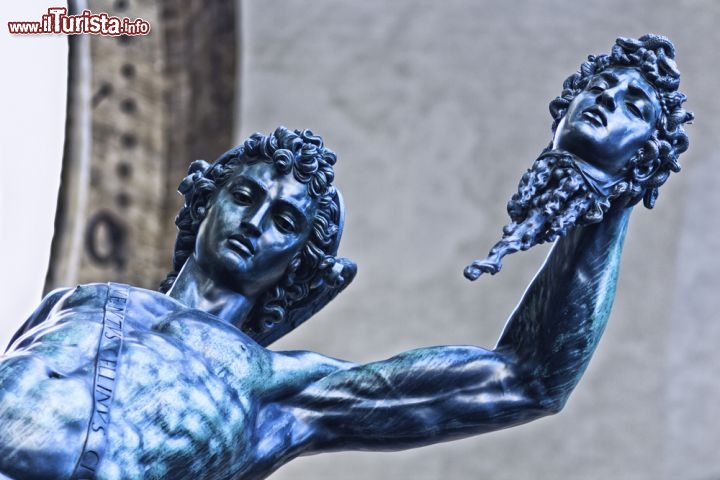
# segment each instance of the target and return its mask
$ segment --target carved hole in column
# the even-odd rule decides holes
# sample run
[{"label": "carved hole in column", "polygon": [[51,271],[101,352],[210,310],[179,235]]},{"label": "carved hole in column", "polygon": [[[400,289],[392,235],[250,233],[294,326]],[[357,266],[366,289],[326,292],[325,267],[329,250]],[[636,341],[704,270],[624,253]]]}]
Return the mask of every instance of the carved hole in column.
[{"label": "carved hole in column", "polygon": [[91,260],[100,265],[107,266],[114,265],[122,269],[125,264],[124,252],[127,235],[127,230],[123,222],[109,211],[99,211],[90,218],[85,234],[85,247]]},{"label": "carved hole in column", "polygon": [[122,208],[126,208],[130,206],[131,202],[131,198],[129,194],[125,192],[121,192],[117,195],[116,200],[116,202],[118,206]]},{"label": "carved hole in column", "polygon": [[131,42],[132,36],[128,35],[120,35],[118,38],[119,43],[122,45],[127,45]]},{"label": "carved hole in column", "polygon": [[135,66],[132,64],[127,63],[121,66],[121,73],[125,78],[130,79],[134,77],[135,75]]},{"label": "carved hole in column", "polygon": [[116,0],[114,7],[116,11],[123,11],[127,9],[129,1],[125,0]]},{"label": "carved hole in column", "polygon": [[137,144],[137,138],[134,134],[130,133],[126,133],[121,136],[121,143],[124,148],[129,149],[134,149]]},{"label": "carved hole in column", "polygon": [[135,113],[137,109],[136,103],[133,99],[129,98],[124,100],[123,100],[120,105],[121,110],[125,113],[131,115]]},{"label": "carved hole in column", "polygon": [[91,104],[93,108],[97,106],[102,100],[110,96],[113,92],[113,85],[108,82],[102,82],[97,90],[94,94],[91,99]]},{"label": "carved hole in column", "polygon": [[176,9],[172,8],[172,7],[165,4],[164,4],[161,11],[161,16],[162,16],[164,20],[169,20],[173,19],[177,16],[177,12]]},{"label": "carved hole in column", "polygon": [[129,179],[132,175],[132,166],[129,162],[122,161],[117,164],[116,171],[119,177],[123,179]]}]

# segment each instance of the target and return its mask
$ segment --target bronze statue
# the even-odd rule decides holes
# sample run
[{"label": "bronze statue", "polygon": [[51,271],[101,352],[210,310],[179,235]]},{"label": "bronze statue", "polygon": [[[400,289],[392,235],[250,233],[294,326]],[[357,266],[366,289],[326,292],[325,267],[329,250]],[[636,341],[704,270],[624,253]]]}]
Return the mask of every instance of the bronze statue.
[{"label": "bronze statue", "polygon": [[[642,197],[649,206],[688,142],[681,126],[692,117],[682,109],[671,43],[662,37],[647,36],[637,40],[619,40],[611,55],[592,57],[566,84],[562,97],[552,103],[557,125],[553,144],[541,158],[545,170],[525,176],[513,212],[527,209],[516,218],[541,218],[553,204],[550,220],[534,223],[538,241],[561,237],[513,314],[493,351],[467,345],[423,348],[363,366],[309,352],[273,352],[264,346],[308,318],[352,281],[356,265],[336,256],[343,222],[342,199],[333,184],[335,156],[315,134],[278,128],[271,136],[256,134],[211,164],[195,161],[180,188],[187,202],[179,215],[174,268],[163,286],[166,294],[118,284],[85,285],[51,293],[16,335],[0,364],[0,473],[11,478],[261,479],[298,455],[348,449],[395,450],[430,444],[512,426],[560,411],[587,365],[609,316],[625,230],[633,202]],[[524,193],[555,182],[561,203],[557,206],[542,192],[538,201]],[[566,217],[589,219],[573,230],[562,211],[577,209]],[[549,157],[565,159],[553,170]],[[485,267],[481,264],[470,268],[470,277]],[[594,199],[590,193],[605,192],[607,198]],[[574,186],[582,178],[589,186]]]}]

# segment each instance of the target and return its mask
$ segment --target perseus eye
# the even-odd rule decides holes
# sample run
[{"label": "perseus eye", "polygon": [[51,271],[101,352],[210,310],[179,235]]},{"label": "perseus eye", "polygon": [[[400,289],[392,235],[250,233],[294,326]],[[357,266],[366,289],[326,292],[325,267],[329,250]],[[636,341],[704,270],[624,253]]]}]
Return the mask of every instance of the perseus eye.
[{"label": "perseus eye", "polygon": [[236,203],[240,205],[247,206],[253,204],[253,199],[252,192],[246,187],[240,187],[232,190],[231,194]]},{"label": "perseus eye", "polygon": [[283,233],[287,234],[296,233],[298,228],[297,223],[294,218],[290,215],[286,213],[278,213],[273,216],[273,221],[278,229]]}]

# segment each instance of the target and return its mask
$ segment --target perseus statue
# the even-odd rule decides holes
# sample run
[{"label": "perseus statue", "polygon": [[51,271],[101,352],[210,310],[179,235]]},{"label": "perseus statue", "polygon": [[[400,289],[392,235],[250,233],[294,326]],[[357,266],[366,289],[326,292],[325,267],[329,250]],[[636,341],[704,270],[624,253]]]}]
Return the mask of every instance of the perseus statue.
[{"label": "perseus statue", "polygon": [[[494,350],[465,345],[421,348],[363,366],[310,352],[277,352],[265,347],[316,312],[354,279],[355,263],[338,256],[344,206],[333,181],[336,155],[312,132],[280,128],[269,135],[255,134],[211,164],[196,160],[179,188],[186,202],[178,216],[174,268],[159,293],[122,284],[90,284],[51,293],[17,333],[0,362],[0,474],[13,479],[261,479],[299,455],[342,450],[398,450],[455,439],[517,425],[560,411],[587,365],[609,317],[626,226],[632,206],[641,198],[649,206],[688,143],[682,125],[693,117],[683,110],[672,44],[662,37],[646,36],[637,40],[619,39],[611,54],[592,57],[565,84],[562,95],[550,105],[555,120],[553,142],[526,176],[511,209],[519,226],[528,218],[537,228],[522,227],[538,242],[558,238],[546,261],[510,318]],[[466,272],[471,278],[487,267],[478,261]]]}]

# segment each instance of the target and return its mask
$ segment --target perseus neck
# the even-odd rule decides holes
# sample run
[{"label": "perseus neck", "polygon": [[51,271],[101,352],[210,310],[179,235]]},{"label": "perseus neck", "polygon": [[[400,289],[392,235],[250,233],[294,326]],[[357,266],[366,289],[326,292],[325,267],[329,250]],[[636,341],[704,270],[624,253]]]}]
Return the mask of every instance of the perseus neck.
[{"label": "perseus neck", "polygon": [[255,302],[254,298],[250,298],[217,283],[198,265],[192,255],[186,262],[167,295],[191,308],[201,310],[216,316],[222,320],[240,328],[247,317]]}]

